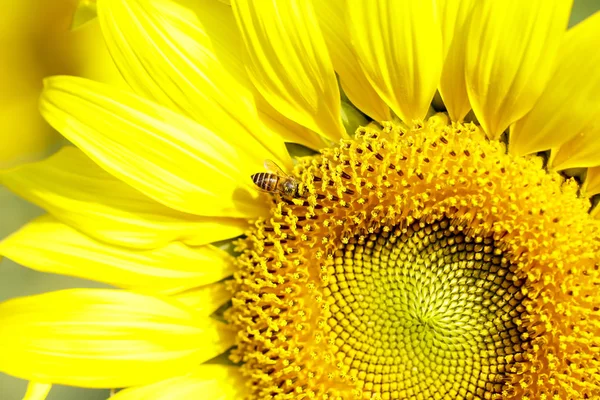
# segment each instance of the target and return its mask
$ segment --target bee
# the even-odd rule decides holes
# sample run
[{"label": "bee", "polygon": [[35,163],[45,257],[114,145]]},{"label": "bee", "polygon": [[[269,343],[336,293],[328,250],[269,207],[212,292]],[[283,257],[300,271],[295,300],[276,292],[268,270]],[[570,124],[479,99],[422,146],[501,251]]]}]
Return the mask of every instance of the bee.
[{"label": "bee", "polygon": [[298,191],[299,187],[298,181],[294,178],[288,175],[274,162],[270,160],[265,160],[264,165],[265,169],[269,172],[261,172],[251,175],[253,183],[260,189],[266,192],[273,193],[278,193],[288,197],[297,198],[301,197]]}]

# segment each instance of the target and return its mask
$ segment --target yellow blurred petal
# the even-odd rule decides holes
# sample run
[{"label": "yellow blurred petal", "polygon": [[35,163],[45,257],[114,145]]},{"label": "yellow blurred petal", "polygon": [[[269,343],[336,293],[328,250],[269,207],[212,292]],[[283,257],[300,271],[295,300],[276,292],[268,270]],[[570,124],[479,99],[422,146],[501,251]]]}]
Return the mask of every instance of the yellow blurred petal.
[{"label": "yellow blurred petal", "polygon": [[42,216],[27,224],[17,232],[0,242],[0,254],[24,266],[40,271],[73,276],[102,282],[123,288],[152,292],[178,291],[212,283],[225,278],[233,273],[233,257],[216,247],[208,245],[192,248],[178,242],[174,242],[152,250],[134,250],[98,242],[49,216]]},{"label": "yellow blurred petal", "polygon": [[477,0],[440,0],[436,2],[440,16],[439,18],[442,26],[442,37],[444,56],[444,61],[439,89],[441,95],[448,112],[453,121],[461,121],[471,109],[467,93],[465,78],[465,50],[468,40],[468,19]]},{"label": "yellow blurred petal", "polygon": [[227,289],[225,284],[220,282],[188,290],[171,295],[174,299],[181,302],[187,306],[195,309],[197,312],[207,316],[211,314],[224,304],[231,299],[231,292]]},{"label": "yellow blurred petal", "polygon": [[[79,51],[73,56],[78,64],[81,65],[81,73],[76,75],[97,81],[108,83],[123,89],[130,90],[130,86],[125,81],[113,60],[106,46],[104,38],[99,23],[97,19],[93,19],[76,30],[68,33],[83,43],[78,49]],[[42,81],[40,78],[40,90]],[[39,112],[36,106],[36,112]],[[54,74],[48,74],[47,76]]]},{"label": "yellow blurred petal", "polygon": [[277,110],[286,117],[332,140],[336,140],[346,136],[340,117],[340,100],[337,82],[328,52],[310,1],[296,0],[287,1],[271,0],[257,1],[241,0],[232,2],[232,7],[241,32],[248,59],[248,73],[255,86],[264,98]]},{"label": "yellow blurred petal", "polygon": [[212,364],[204,364],[188,375],[159,382],[146,386],[126,389],[116,394],[111,400],[184,400],[191,399],[214,400],[236,400],[244,398],[248,394],[246,389],[245,380],[236,366]]},{"label": "yellow blurred petal", "polygon": [[199,215],[253,218],[265,212],[265,203],[258,200],[258,193],[254,188],[249,175],[263,169],[264,153],[252,138],[235,136],[221,137],[186,117],[128,92],[119,90],[106,85],[74,77],[52,77],[45,80],[46,86],[41,99],[41,112],[52,125],[107,171],[159,202],[181,211]]},{"label": "yellow blurred petal", "polygon": [[209,243],[238,236],[246,229],[247,223],[244,219],[204,217],[189,214],[175,210],[155,201],[106,172],[75,147],[66,146],[53,156],[43,161],[0,172],[0,182],[14,192],[48,211],[61,221],[74,227],[97,239],[118,245],[147,248],[156,247],[177,239],[191,242],[196,245]]},{"label": "yellow blurred petal", "polygon": [[59,143],[61,137],[44,122],[37,110],[37,102],[43,76],[54,71],[78,70],[73,56],[77,47],[73,41],[61,34],[62,29],[67,31],[70,15],[75,5],[68,2],[42,2],[31,0],[4,3],[0,17],[0,59],[2,63],[0,69],[0,168],[5,168],[44,157]]},{"label": "yellow blurred petal", "polygon": [[327,1],[313,0],[313,6],[329,52],[333,66],[339,77],[342,88],[352,103],[364,113],[378,121],[386,121],[391,120],[390,110],[386,103],[382,100],[373,88],[362,70],[350,41],[349,33],[344,19],[346,0],[333,0]]},{"label": "yellow blurred petal", "polygon": [[47,156],[50,151],[60,145],[62,138],[52,129],[46,123],[37,112],[37,108],[39,93],[30,94],[24,94],[21,99],[16,99],[5,104],[0,103],[0,126],[2,130],[0,137],[1,142],[0,149],[0,169],[8,168],[17,165],[37,160]]},{"label": "yellow blurred petal", "polygon": [[23,400],[45,400],[52,386],[51,384],[42,383],[34,382],[29,382],[26,393]]},{"label": "yellow blurred petal", "polygon": [[[509,151],[516,155],[520,155],[557,148],[570,139],[574,139],[596,120],[600,114],[600,64],[600,52],[598,48],[600,41],[600,13],[596,13],[571,29],[566,34],[560,48],[557,59],[557,67],[545,90],[531,111],[511,127],[509,146]],[[593,137],[587,136],[594,142]]]},{"label": "yellow blurred petal", "polygon": [[61,136],[45,122],[39,113],[38,106],[39,95],[42,89],[42,80],[45,76],[66,73],[114,83],[124,83],[105,47],[97,21],[87,24],[76,31],[70,31],[69,27],[77,4],[77,0],[46,1],[25,0],[13,2],[0,13],[0,59],[3,60],[0,77],[0,168],[6,168],[45,157],[56,149],[62,142]]},{"label": "yellow blurred petal", "polygon": [[77,29],[88,22],[89,22],[97,17],[97,13],[96,0],[79,0],[73,16],[73,20],[71,25],[71,29]]},{"label": "yellow blurred petal", "polygon": [[[594,167],[588,169],[585,180],[582,189],[583,196],[590,197],[596,194],[600,193],[600,166]],[[600,210],[597,206],[596,209]]]},{"label": "yellow blurred petal", "polygon": [[416,119],[421,119],[425,117],[439,81],[442,67],[442,48],[440,28],[435,18],[435,9],[432,1],[391,0],[380,1],[362,0],[349,2],[347,8],[349,15],[348,27],[354,47],[364,72],[379,95],[402,120],[409,123]]},{"label": "yellow blurred petal", "polygon": [[505,1],[481,1],[476,3],[469,30],[465,65],[467,89],[472,108],[474,112],[489,138],[498,139],[508,126],[526,114],[533,106],[541,94],[554,70],[557,51],[567,26],[572,0],[558,0],[549,2],[545,0],[507,0]]},{"label": "yellow blurred petal", "polygon": [[199,316],[188,309],[158,298],[124,291],[101,289],[71,289],[9,300],[0,305],[0,371],[22,378],[44,383],[53,383],[84,387],[104,388],[142,385],[188,373],[198,364],[217,356],[233,344],[233,334],[225,329],[224,325],[212,319]]},{"label": "yellow blurred petal", "polygon": [[223,29],[224,26],[234,26],[235,22],[230,7],[215,1],[203,2],[202,14],[198,14],[174,2],[166,0],[156,0],[144,1],[100,0],[98,4],[100,20],[109,49],[124,76],[134,89],[145,96],[191,117],[213,132],[236,137],[251,136],[264,147],[265,157],[276,160],[283,165],[291,166],[291,160],[279,135],[262,127],[258,118],[250,83],[237,54],[229,51],[233,44],[239,45],[239,35],[235,29]]}]

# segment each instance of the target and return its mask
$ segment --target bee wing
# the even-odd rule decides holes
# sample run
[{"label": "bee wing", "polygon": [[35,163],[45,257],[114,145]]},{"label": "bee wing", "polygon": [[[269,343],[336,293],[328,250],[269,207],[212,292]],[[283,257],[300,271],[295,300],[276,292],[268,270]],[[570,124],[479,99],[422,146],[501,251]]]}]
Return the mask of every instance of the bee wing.
[{"label": "bee wing", "polygon": [[264,166],[266,170],[281,176],[289,176],[273,161],[268,159],[264,161]]}]

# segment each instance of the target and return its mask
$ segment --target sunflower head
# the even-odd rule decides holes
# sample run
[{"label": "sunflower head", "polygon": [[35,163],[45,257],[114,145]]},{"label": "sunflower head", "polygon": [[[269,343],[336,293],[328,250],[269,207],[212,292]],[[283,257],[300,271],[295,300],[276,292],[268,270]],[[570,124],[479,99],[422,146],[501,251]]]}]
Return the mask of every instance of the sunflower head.
[{"label": "sunflower head", "polygon": [[[301,0],[176,2],[171,0],[98,0],[77,18],[80,23],[96,15],[112,57],[129,85],[127,91],[76,77],[47,78],[40,105],[43,116],[73,144],[44,161],[0,173],[1,183],[49,212],[0,243],[0,254],[34,269],[96,280],[118,288],[68,290],[9,300],[0,306],[0,370],[31,381],[27,399],[43,399],[52,384],[120,389],[114,400],[169,399],[508,399],[575,399],[600,397],[600,271],[600,224],[595,218],[593,195],[600,191],[600,154],[597,127],[600,53],[597,49],[600,14],[566,31],[571,2],[364,0],[307,1]],[[568,177],[564,169],[584,171],[582,176]],[[287,149],[309,148],[302,158]]]},{"label": "sunflower head", "polygon": [[[240,247],[239,266],[231,286],[235,295],[227,317],[239,331],[233,360],[243,362],[242,370],[249,376],[256,398],[379,398],[411,398],[420,394],[424,398],[496,398],[513,393],[544,393],[544,383],[538,376],[542,361],[554,353],[554,363],[548,366],[547,379],[564,379],[572,361],[562,350],[574,337],[573,328],[562,324],[568,319],[585,331],[594,330],[593,321],[565,309],[562,298],[596,266],[598,225],[587,217],[589,202],[577,197],[577,184],[556,174],[547,174],[539,157],[519,158],[507,154],[503,143],[489,142],[475,124],[447,124],[447,118],[441,114],[411,128],[386,123],[381,127],[359,128],[355,138],[301,161],[295,171],[308,196],[301,200],[278,197],[269,219],[260,220]],[[589,304],[599,301],[592,286],[587,287]],[[581,370],[582,380],[593,378]],[[586,363],[595,362],[589,353]],[[580,266],[573,272],[574,261]]]}]

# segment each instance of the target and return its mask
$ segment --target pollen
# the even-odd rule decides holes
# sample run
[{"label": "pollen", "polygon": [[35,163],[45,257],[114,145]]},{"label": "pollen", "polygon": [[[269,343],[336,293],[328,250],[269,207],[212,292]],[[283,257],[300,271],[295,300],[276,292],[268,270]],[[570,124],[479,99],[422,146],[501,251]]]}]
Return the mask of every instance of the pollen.
[{"label": "pollen", "polygon": [[231,359],[241,364],[250,388],[250,399],[513,399],[597,398],[600,394],[600,282],[599,275],[600,225],[588,215],[589,201],[579,197],[577,183],[545,170],[539,157],[511,157],[501,142],[487,140],[476,125],[451,123],[441,114],[411,128],[390,123],[360,128],[353,139],[341,141],[337,147],[322,150],[320,155],[301,159],[295,170],[301,196],[294,198],[274,196],[271,218],[259,220],[239,245],[238,269],[229,284],[234,296],[226,317],[239,334]]}]

